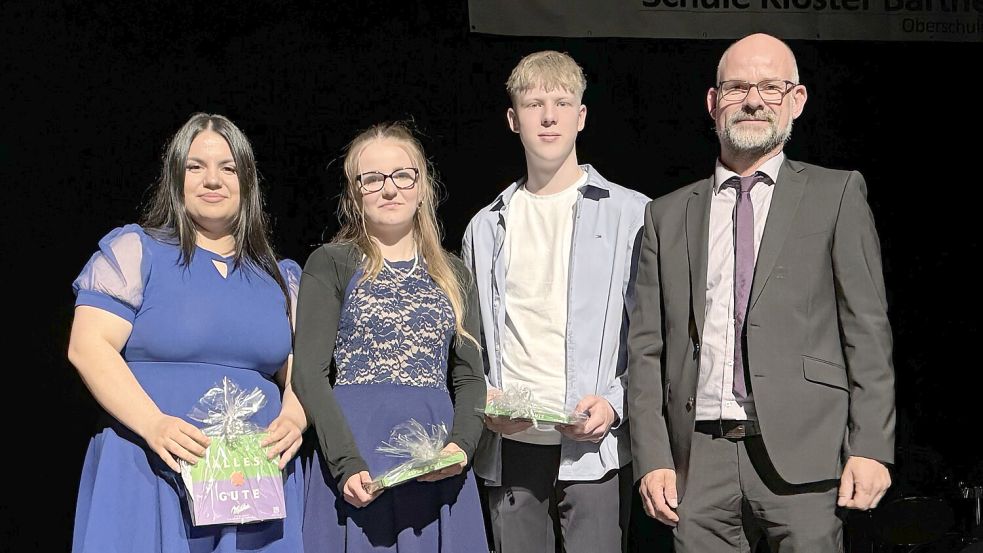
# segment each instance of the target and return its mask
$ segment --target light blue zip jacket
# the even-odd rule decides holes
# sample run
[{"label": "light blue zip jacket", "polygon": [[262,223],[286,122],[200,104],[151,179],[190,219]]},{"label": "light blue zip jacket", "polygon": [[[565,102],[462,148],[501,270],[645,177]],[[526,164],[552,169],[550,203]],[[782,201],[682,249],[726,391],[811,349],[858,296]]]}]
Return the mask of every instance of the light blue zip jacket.
[{"label": "light blue zip jacket", "polygon": [[[618,417],[608,435],[598,444],[562,438],[559,481],[588,481],[600,479],[608,472],[626,465],[631,460],[626,410],[627,325],[632,305],[639,243],[645,205],[650,201],[645,195],[607,181],[589,165],[581,165],[588,177],[577,198],[569,267],[566,343],[566,410],[572,412],[583,396],[596,395],[607,398]],[[505,322],[504,298],[505,272],[503,248],[509,202],[522,181],[513,184],[473,217],[463,237],[462,257],[474,275],[479,296],[486,377],[489,385],[501,389],[501,343]],[[485,428],[474,459],[475,472],[489,485],[501,485],[501,436]]]}]

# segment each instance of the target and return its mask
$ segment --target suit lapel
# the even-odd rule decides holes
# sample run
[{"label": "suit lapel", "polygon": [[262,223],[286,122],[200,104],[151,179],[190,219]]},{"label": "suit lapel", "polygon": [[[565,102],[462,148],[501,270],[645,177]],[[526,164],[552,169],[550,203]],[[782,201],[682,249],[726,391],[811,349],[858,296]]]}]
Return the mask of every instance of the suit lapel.
[{"label": "suit lapel", "polygon": [[709,217],[713,178],[702,181],[696,186],[686,205],[686,236],[690,278],[691,282],[690,297],[697,334],[701,338],[705,314],[708,246],[709,234]]},{"label": "suit lapel", "polygon": [[749,304],[749,310],[753,308],[772,272],[778,256],[781,251],[797,212],[798,205],[803,194],[807,177],[800,171],[804,169],[801,165],[786,161],[780,170],[774,192],[756,263]]}]

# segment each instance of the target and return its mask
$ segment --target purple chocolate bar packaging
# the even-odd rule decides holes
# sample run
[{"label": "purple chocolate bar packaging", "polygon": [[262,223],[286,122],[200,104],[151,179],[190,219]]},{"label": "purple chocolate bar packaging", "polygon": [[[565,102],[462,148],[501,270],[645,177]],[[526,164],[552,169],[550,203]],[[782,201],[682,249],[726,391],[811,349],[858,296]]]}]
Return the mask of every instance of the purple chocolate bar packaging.
[{"label": "purple chocolate bar packaging", "polygon": [[219,524],[238,524],[283,518],[286,516],[282,473],[278,466],[279,458],[269,459],[260,444],[266,435],[265,430],[247,420],[265,405],[266,397],[258,388],[249,391],[241,389],[230,379],[224,378],[222,383],[210,389],[201,399],[189,416],[194,420],[204,423],[203,432],[212,439],[204,457],[194,465],[181,461],[181,474],[186,490],[192,521],[195,526]]}]

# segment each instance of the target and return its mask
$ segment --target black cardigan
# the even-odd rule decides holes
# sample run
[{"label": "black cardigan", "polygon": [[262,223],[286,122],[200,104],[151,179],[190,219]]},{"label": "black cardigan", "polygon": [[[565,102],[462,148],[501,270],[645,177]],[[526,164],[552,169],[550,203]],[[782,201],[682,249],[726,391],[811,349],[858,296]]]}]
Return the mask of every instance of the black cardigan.
[{"label": "black cardigan", "polygon": [[[368,469],[356,445],[348,424],[360,422],[346,420],[337,403],[330,383],[335,370],[333,357],[340,316],[346,288],[360,266],[362,255],[355,246],[347,244],[325,244],[313,252],[305,264],[298,297],[291,384],[316,431],[322,455],[340,490],[351,476]],[[475,409],[485,406],[486,386],[481,353],[469,339],[452,339],[448,359],[449,389],[454,400],[454,421],[449,438],[467,454],[470,463],[483,428],[482,415]],[[464,327],[475,339],[480,339],[480,316],[474,280],[461,261],[452,256],[453,267],[463,285],[466,305]]]}]

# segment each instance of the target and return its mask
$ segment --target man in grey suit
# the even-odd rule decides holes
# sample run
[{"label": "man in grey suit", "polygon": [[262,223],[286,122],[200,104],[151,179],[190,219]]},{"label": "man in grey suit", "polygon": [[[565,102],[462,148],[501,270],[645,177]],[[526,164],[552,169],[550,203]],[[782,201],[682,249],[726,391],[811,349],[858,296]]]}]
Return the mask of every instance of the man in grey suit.
[{"label": "man in grey suit", "polygon": [[877,505],[891,481],[885,464],[893,462],[895,409],[891,333],[887,315],[878,239],[866,198],[866,184],[859,172],[833,170],[785,159],[783,147],[807,99],[791,49],[774,37],[757,33],[736,42],[721,56],[716,84],[705,98],[721,144],[714,175],[651,202],[646,212],[629,338],[629,402],[634,468],[647,514],[673,527],[678,552],[750,551],[757,536],[765,536],[773,553],[810,553],[843,550],[839,508],[868,509]]}]

